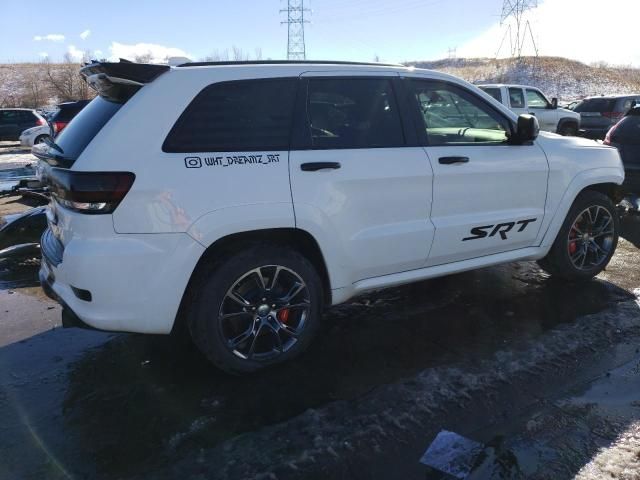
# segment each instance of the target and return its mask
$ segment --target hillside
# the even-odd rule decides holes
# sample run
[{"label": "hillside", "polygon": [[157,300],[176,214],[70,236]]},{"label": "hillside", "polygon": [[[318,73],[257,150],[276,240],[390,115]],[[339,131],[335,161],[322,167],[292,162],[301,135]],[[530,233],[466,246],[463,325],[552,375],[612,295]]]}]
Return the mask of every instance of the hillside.
[{"label": "hillside", "polygon": [[515,83],[537,86],[550,97],[557,97],[564,102],[588,96],[640,92],[640,69],[627,67],[613,67],[605,65],[589,65],[576,61],[558,57],[525,57],[520,60],[510,59],[493,59],[483,58],[409,62],[408,65],[440,71],[460,77],[473,83]]},{"label": "hillside", "polygon": [[[627,93],[640,93],[640,69],[636,68],[613,67],[605,65],[589,65],[576,61],[558,57],[526,57],[520,60],[482,58],[408,62],[409,65],[441,71],[461,77],[473,83],[517,83],[537,86],[550,97],[557,97],[564,102],[592,95]],[[80,65],[72,62],[60,63],[42,63],[0,64],[0,107],[42,107],[63,101],[90,98],[94,93],[88,89],[78,74]]]}]

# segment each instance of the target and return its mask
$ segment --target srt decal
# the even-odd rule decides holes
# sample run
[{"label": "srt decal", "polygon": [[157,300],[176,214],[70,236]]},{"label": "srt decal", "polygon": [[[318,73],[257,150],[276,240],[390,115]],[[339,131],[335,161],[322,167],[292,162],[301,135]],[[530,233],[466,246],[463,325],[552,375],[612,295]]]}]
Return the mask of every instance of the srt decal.
[{"label": "srt decal", "polygon": [[507,222],[494,225],[481,226],[472,228],[470,232],[472,236],[463,238],[463,241],[473,240],[488,237],[492,237],[499,233],[502,240],[507,240],[507,233],[511,231],[516,225],[521,225],[517,231],[518,232],[523,232],[529,224],[535,222],[537,218],[523,220],[516,222]]},{"label": "srt decal", "polygon": [[184,158],[186,168],[200,168],[203,166],[214,166],[227,167],[235,165],[251,165],[258,164],[265,165],[280,162],[280,154],[260,154],[256,155],[243,155],[221,156],[204,157],[204,158],[192,156]]}]

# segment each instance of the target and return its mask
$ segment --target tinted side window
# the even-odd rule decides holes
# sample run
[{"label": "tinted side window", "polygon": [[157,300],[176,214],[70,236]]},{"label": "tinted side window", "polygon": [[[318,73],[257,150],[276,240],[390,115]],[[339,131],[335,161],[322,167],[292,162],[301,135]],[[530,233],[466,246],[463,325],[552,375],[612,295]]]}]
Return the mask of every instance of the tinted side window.
[{"label": "tinted side window", "polygon": [[18,111],[14,110],[6,110],[1,112],[2,114],[2,123],[7,124],[14,124],[18,122]]},{"label": "tinted side window", "polygon": [[497,144],[506,142],[510,128],[509,121],[491,108],[489,104],[462,88],[443,82],[431,81],[411,80],[411,92],[423,117],[423,126],[426,130],[428,145],[435,146],[469,144],[477,145],[482,144]]},{"label": "tinted side window", "polygon": [[216,83],[205,88],[198,94],[181,115],[166,138],[162,148],[166,152],[200,152],[223,151],[280,150],[288,150],[293,111],[298,79],[259,79]]},{"label": "tinted side window", "polygon": [[534,90],[526,89],[527,99],[527,103],[530,108],[547,108],[548,103],[545,97],[538,91]]},{"label": "tinted side window", "polygon": [[374,148],[403,146],[405,142],[400,117],[390,79],[368,78],[318,78],[309,80],[307,100],[307,119],[312,148]]},{"label": "tinted side window", "polygon": [[632,107],[635,99],[631,98],[625,98],[620,100],[617,110],[619,112],[627,113]]},{"label": "tinted side window", "polygon": [[509,88],[510,104],[512,108],[525,108],[524,97],[523,92],[521,88]]},{"label": "tinted side window", "polygon": [[488,88],[482,88],[482,90],[488,94],[501,103],[502,103],[502,97],[501,92],[499,88],[495,88],[492,87]]}]

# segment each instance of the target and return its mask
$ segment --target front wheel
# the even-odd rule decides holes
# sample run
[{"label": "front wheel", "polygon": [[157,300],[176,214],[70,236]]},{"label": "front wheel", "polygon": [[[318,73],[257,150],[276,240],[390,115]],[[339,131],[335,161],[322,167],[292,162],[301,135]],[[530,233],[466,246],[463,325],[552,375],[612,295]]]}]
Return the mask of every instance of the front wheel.
[{"label": "front wheel", "polygon": [[212,363],[229,373],[248,373],[292,359],[307,347],[319,326],[323,297],[321,280],[311,262],[294,250],[275,245],[257,245],[247,248],[214,266],[199,273],[194,286],[195,290],[187,318],[193,341]]},{"label": "front wheel", "polygon": [[569,280],[575,281],[591,279],[605,269],[614,253],[617,246],[619,235],[619,218],[613,202],[604,194],[594,191],[584,191],[577,197],[568,214],[547,256],[538,262],[541,267],[551,275]]}]

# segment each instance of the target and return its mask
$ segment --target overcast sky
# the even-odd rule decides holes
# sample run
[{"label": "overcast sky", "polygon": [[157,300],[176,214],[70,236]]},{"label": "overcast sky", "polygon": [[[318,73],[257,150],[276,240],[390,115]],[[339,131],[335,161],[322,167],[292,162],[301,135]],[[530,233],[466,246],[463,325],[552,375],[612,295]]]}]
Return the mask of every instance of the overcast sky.
[{"label": "overcast sky", "polygon": [[[196,59],[236,46],[253,56],[259,47],[263,58],[286,59],[287,28],[280,23],[285,17],[278,11],[286,6],[286,0],[110,0],[106,2],[87,2],[83,0],[29,0],[0,0],[0,61],[37,61],[46,56],[58,61],[66,52],[79,59],[87,49],[100,58],[132,57],[149,52],[158,60],[171,56],[185,56]],[[305,0],[311,23],[306,26],[307,58],[370,61],[377,55],[382,61],[396,62],[445,58],[449,48],[457,48],[457,56],[495,57],[506,29],[499,24],[502,0]],[[533,32],[540,54],[563,56],[588,62],[603,61],[614,64],[640,64],[640,52],[636,30],[637,21],[640,17],[640,0],[541,0],[529,16]],[[505,57],[509,52],[508,38],[498,54]],[[532,41],[528,38],[525,43],[525,53],[532,53]]]}]

